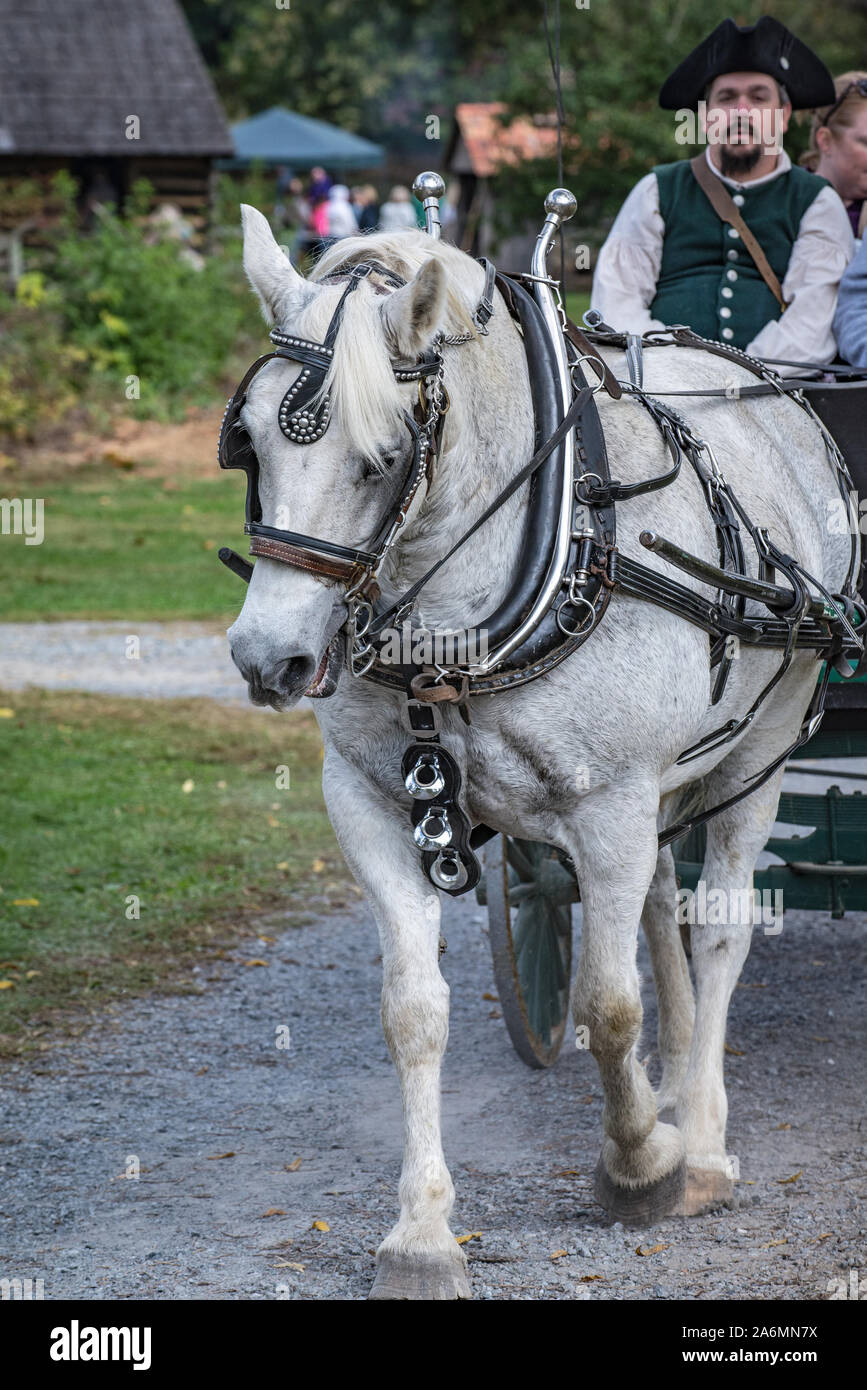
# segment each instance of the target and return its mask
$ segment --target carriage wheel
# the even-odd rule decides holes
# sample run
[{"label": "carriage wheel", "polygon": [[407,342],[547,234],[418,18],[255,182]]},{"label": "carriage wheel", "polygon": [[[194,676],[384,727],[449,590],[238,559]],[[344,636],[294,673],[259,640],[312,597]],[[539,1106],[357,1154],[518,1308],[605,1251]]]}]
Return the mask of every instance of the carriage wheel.
[{"label": "carriage wheel", "polygon": [[489,842],[485,851],[485,889],[495,979],[506,1025],[515,1050],[525,1063],[534,1068],[548,1067],[555,1061],[563,1041],[568,1009],[572,946],[572,902],[578,899],[575,880],[550,846],[499,835]]}]

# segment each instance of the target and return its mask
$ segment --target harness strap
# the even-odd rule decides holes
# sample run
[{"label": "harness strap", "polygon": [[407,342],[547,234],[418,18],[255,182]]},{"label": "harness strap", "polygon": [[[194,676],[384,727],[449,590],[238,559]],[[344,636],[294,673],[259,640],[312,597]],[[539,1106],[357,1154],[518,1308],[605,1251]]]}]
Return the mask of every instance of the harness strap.
[{"label": "harness strap", "polygon": [[393,604],[369,629],[370,636],[376,636],[402,610],[406,608],[433,576],[500,507],[531,477],[571,430],[592,397],[592,391],[586,385],[575,397],[568,411],[555,431],[474,523],[442,557]]},{"label": "harness strap", "polygon": [[746,782],[743,789],[714,806],[660,833],[658,837],[658,847],[662,848],[689,831],[703,824],[748,796],[762,785],[802,746],[815,734],[821,722],[831,668],[830,663],[826,663],[824,674],[818,683],[809,709],[797,738],[791,745],[760,773]]}]

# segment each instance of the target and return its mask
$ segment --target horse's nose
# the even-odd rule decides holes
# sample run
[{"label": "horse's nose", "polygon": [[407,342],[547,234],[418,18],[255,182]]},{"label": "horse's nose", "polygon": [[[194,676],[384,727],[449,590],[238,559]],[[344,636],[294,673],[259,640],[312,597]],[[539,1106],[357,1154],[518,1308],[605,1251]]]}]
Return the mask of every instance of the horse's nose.
[{"label": "horse's nose", "polygon": [[276,701],[284,702],[301,694],[310,683],[315,671],[315,659],[312,654],[299,654],[258,662],[254,660],[245,660],[233,650],[233,659],[247,682],[251,701],[257,704],[272,704]]}]

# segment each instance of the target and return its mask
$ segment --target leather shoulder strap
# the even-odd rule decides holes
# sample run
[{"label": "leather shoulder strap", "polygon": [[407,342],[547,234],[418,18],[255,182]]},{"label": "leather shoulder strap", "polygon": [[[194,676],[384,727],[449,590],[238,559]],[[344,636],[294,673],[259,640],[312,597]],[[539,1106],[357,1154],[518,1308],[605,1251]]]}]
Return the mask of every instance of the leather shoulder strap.
[{"label": "leather shoulder strap", "polygon": [[714,175],[708,167],[704,153],[690,160],[690,167],[695,178],[721,220],[733,226],[740,236],[762,277],[784,312],[787,306],[780,283],[757,240],[745,222],[727,189],[720,179]]}]

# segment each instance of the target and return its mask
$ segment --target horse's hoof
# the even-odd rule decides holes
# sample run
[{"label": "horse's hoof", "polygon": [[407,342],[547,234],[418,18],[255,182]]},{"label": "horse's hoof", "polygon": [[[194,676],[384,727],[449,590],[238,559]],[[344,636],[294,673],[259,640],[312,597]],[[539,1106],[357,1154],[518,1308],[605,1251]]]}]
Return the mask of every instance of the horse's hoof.
[{"label": "horse's hoof", "polygon": [[686,1162],[682,1159],[671,1172],[650,1185],[631,1188],[615,1183],[606,1170],[601,1157],[596,1166],[594,1187],[596,1200],[605,1210],[612,1221],[619,1221],[625,1226],[646,1226],[654,1224],[677,1211],[683,1200],[686,1183]]},{"label": "horse's hoof", "polygon": [[472,1295],[463,1260],[459,1254],[454,1260],[443,1254],[406,1254],[384,1251],[379,1255],[375,1280],[368,1297],[372,1300],[407,1300],[418,1301],[471,1299]]},{"label": "horse's hoof", "polygon": [[717,1207],[734,1205],[734,1186],[730,1177],[724,1172],[714,1169],[695,1168],[690,1166],[687,1170],[687,1176],[684,1194],[677,1214],[685,1216],[697,1216]]}]

